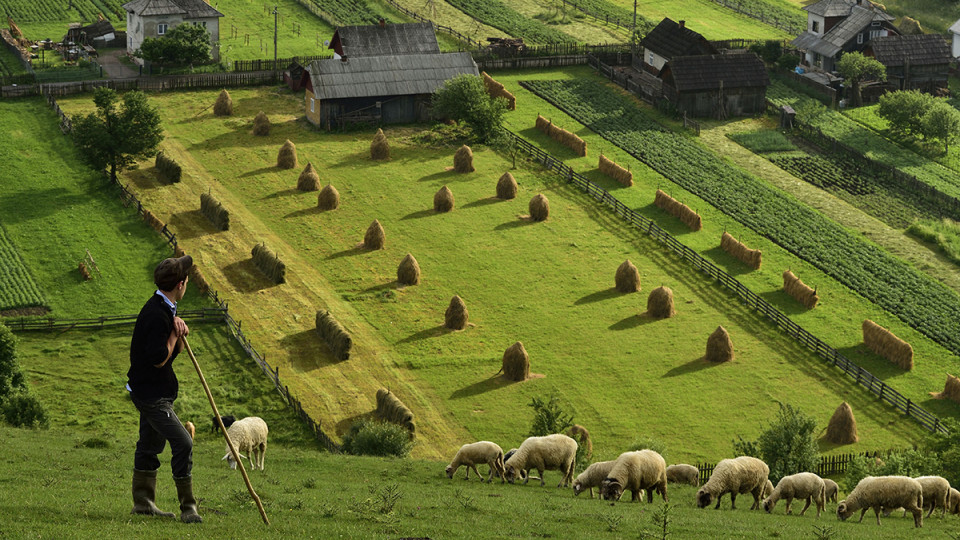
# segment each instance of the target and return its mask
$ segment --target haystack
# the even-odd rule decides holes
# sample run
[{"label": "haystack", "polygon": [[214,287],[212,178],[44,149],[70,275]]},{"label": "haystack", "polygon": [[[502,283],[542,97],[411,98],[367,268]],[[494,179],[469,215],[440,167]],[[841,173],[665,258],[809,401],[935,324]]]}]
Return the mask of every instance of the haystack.
[{"label": "haystack", "polygon": [[400,284],[407,285],[417,285],[420,281],[420,268],[418,263],[414,257],[408,253],[400,263],[397,270],[397,280]]},{"label": "haystack", "polygon": [[262,243],[254,245],[251,252],[252,258],[256,266],[269,278],[276,283],[280,284],[285,283],[285,274],[286,268],[284,263],[279,260],[278,256]]},{"label": "haystack", "polygon": [[452,191],[445,185],[435,194],[433,201],[434,211],[444,213],[453,210],[455,203]]},{"label": "haystack", "polygon": [[461,330],[466,327],[469,316],[467,309],[463,300],[458,295],[454,295],[451,300],[445,314],[445,320],[444,327],[455,330]]},{"label": "haystack", "polygon": [[216,116],[230,116],[233,112],[232,100],[230,95],[226,89],[223,89],[219,95],[214,105],[213,111]]},{"label": "haystack", "polygon": [[783,287],[784,291],[803,305],[808,309],[814,308],[817,304],[819,300],[816,290],[806,285],[795,275],[789,269],[783,273]]},{"label": "haystack", "polygon": [[473,163],[473,155],[472,150],[468,145],[464,145],[455,153],[454,160],[454,168],[456,172],[465,173],[474,172],[475,170]]},{"label": "haystack", "polygon": [[549,200],[542,194],[536,194],[530,201],[528,206],[530,217],[533,221],[546,221],[549,215]]},{"label": "haystack", "polygon": [[580,448],[584,448],[584,457],[589,460],[592,457],[593,447],[591,438],[588,430],[585,427],[575,424],[567,430],[566,434],[577,441]]},{"label": "haystack", "polygon": [[919,35],[925,33],[919,21],[908,16],[904,16],[898,28],[900,31],[901,35]]},{"label": "haystack", "polygon": [[727,331],[723,326],[719,326],[709,337],[707,341],[705,360],[712,362],[726,362],[734,359],[733,344]]},{"label": "haystack", "polygon": [[271,128],[271,124],[266,114],[262,110],[254,117],[253,128],[253,135],[258,136],[265,136],[269,135]]},{"label": "haystack", "polygon": [[868,319],[863,322],[862,328],[864,344],[873,352],[887,359],[902,369],[909,370],[913,369],[913,350],[911,345],[897,337],[891,332]]},{"label": "haystack", "polygon": [[937,399],[949,399],[958,403],[960,403],[960,378],[947,373],[947,377],[944,390],[941,392],[930,392],[930,395]]},{"label": "haystack", "polygon": [[363,244],[366,249],[383,249],[385,241],[385,234],[383,228],[378,220],[374,220],[368,228],[365,234]]},{"label": "haystack", "polygon": [[624,186],[629,187],[633,185],[633,177],[632,172],[609,159],[605,156],[601,154],[599,158],[598,168],[600,172],[612,178]]},{"label": "haystack", "polygon": [[672,289],[662,286],[655,289],[649,294],[647,304],[647,314],[655,318],[668,318],[673,317],[676,313],[674,306],[673,294]]},{"label": "haystack", "polygon": [[617,269],[615,275],[615,284],[616,288],[619,292],[628,293],[637,292],[641,290],[640,277],[638,270],[629,260],[625,260]]},{"label": "haystack", "polygon": [[302,191],[316,191],[320,189],[320,181],[319,176],[311,162],[308,162],[308,164],[299,176],[297,184],[297,190]]},{"label": "haystack", "polygon": [[377,407],[374,414],[377,418],[403,426],[410,431],[411,437],[415,432],[414,418],[412,413],[395,394],[386,389],[381,388],[377,391],[376,398]]},{"label": "haystack", "polygon": [[386,160],[390,158],[390,149],[388,141],[381,128],[378,130],[373,139],[370,146],[371,159],[376,160]]},{"label": "haystack", "polygon": [[518,185],[512,174],[510,172],[506,172],[499,178],[496,188],[496,197],[505,200],[509,200],[516,197],[518,189]]},{"label": "haystack", "polygon": [[201,193],[201,213],[209,220],[220,230],[229,230],[230,220],[229,213],[215,197],[209,193]]},{"label": "haystack", "polygon": [[291,169],[297,167],[298,164],[296,148],[293,142],[288,139],[283,145],[278,153],[277,166],[282,169]]},{"label": "haystack", "polygon": [[340,198],[338,191],[331,184],[327,184],[320,192],[318,196],[318,208],[325,211],[339,208]]},{"label": "haystack", "polygon": [[702,217],[689,207],[683,204],[671,197],[666,193],[658,189],[655,195],[655,199],[654,204],[671,215],[678,218],[692,230],[697,231],[702,229]]},{"label": "haystack", "polygon": [[843,402],[836,410],[829,421],[824,439],[835,444],[850,444],[858,442],[856,422],[851,408],[847,402]]},{"label": "haystack", "polygon": [[316,331],[328,346],[334,358],[341,361],[349,359],[350,351],[352,347],[352,338],[338,321],[333,316],[328,310],[319,310],[316,314]]},{"label": "haystack", "polygon": [[724,232],[721,239],[721,248],[725,251],[754,269],[760,269],[762,262],[762,252],[758,249],[751,249],[728,233]]},{"label": "haystack", "polygon": [[518,341],[506,349],[503,355],[501,371],[508,380],[517,381],[522,381],[529,378],[530,368],[529,357],[522,343]]}]

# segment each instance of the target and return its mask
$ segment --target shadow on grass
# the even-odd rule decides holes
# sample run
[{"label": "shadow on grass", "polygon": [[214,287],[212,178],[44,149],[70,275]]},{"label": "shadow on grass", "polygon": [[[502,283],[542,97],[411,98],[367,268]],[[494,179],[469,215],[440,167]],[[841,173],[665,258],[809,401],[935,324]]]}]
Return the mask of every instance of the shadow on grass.
[{"label": "shadow on grass", "polygon": [[362,243],[353,247],[327,256],[327,260],[331,260],[340,258],[345,257],[350,257],[359,255],[376,250],[369,250],[363,247]]},{"label": "shadow on grass", "polygon": [[494,230],[507,230],[514,229],[538,223],[528,218],[516,218],[516,219],[503,223],[494,227]]},{"label": "shadow on grass", "polygon": [[782,290],[778,290],[766,291],[758,295],[786,315],[791,316],[804,313],[809,310],[791,296],[786,293]]},{"label": "shadow on grass", "polygon": [[171,216],[169,223],[177,233],[178,240],[190,239],[200,237],[219,232],[216,228],[203,214],[199,209],[177,213]]},{"label": "shadow on grass", "polygon": [[474,396],[493,390],[507,386],[513,383],[499,374],[496,374],[486,379],[457,390],[452,393],[449,399],[456,399]]},{"label": "shadow on grass", "polygon": [[262,198],[261,200],[265,200],[283,197],[288,197],[306,192],[293,188],[289,188],[289,189],[278,191]]},{"label": "shadow on grass", "polygon": [[268,289],[277,285],[265,276],[254,263],[252,258],[239,261],[226,266],[222,270],[224,275],[233,288],[242,293],[248,293]]},{"label": "shadow on grass", "polygon": [[284,218],[293,218],[321,214],[325,211],[317,206],[313,206],[295,211],[285,215]]},{"label": "shadow on grass", "polygon": [[267,167],[261,167],[261,168],[249,171],[240,175],[239,174],[239,178],[244,178],[253,176],[257,176],[269,172],[282,170],[275,166],[269,166]]},{"label": "shadow on grass", "polygon": [[436,337],[440,337],[455,331],[446,327],[443,324],[414,333],[399,341],[398,344],[408,343]]},{"label": "shadow on grass", "polygon": [[5,223],[19,223],[47,217],[78,204],[88,203],[91,197],[87,194],[75,194],[63,188],[50,188],[38,190],[28,190],[10,194],[0,198],[0,215]]},{"label": "shadow on grass", "polygon": [[657,322],[659,319],[649,316],[645,312],[636,315],[632,315],[609,326],[608,329],[617,331],[620,330],[627,330],[648,324]]},{"label": "shadow on grass", "polygon": [[425,209],[419,211],[413,212],[402,217],[401,220],[418,219],[428,217],[439,213],[432,209]]},{"label": "shadow on grass", "polygon": [[347,433],[352,425],[364,419],[374,419],[374,410],[369,412],[347,417],[336,423],[335,430],[336,434],[341,437]]},{"label": "shadow on grass", "polygon": [[709,362],[703,357],[699,357],[684,364],[675,367],[665,373],[661,378],[664,378],[680,376],[717,366],[720,364]]},{"label": "shadow on grass", "polygon": [[352,169],[376,167],[383,162],[371,159],[369,151],[363,151],[347,155],[338,162],[328,167],[332,169],[342,168],[346,167]]},{"label": "shadow on grass", "polygon": [[131,180],[133,185],[142,190],[149,190],[156,189],[167,184],[161,180],[159,172],[156,167],[145,167],[141,166],[140,168],[126,171],[125,177]]},{"label": "shadow on grass", "polygon": [[719,267],[732,276],[744,275],[750,273],[753,269],[738,259],[737,259],[722,249],[718,246],[704,251],[700,254],[706,259],[711,260]]},{"label": "shadow on grass", "polygon": [[291,364],[294,369],[304,372],[329,365],[338,363],[329,353],[329,349],[313,328],[282,337],[280,341],[282,348],[290,353]]},{"label": "shadow on grass", "polygon": [[449,170],[445,170],[421,177],[418,181],[425,182],[443,179],[454,180],[468,180],[472,178],[468,175],[471,173],[459,173],[452,169]]},{"label": "shadow on grass", "polygon": [[468,203],[460,207],[462,209],[487,206],[493,204],[501,202],[506,202],[506,200],[495,197],[488,197],[490,198],[481,199]]},{"label": "shadow on grass", "polygon": [[587,304],[610,299],[620,296],[622,294],[614,287],[595,292],[582,297],[574,302],[574,305],[580,305]]}]

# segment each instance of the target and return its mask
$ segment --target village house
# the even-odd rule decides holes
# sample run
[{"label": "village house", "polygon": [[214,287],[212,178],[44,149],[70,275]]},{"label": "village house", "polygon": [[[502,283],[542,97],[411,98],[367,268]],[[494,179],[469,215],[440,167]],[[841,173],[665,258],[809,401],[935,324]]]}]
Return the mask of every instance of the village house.
[{"label": "village house", "polygon": [[[170,30],[182,23],[192,24],[205,27],[211,36],[211,54],[214,60],[219,60],[219,19],[223,14],[202,0],[134,0],[122,5],[127,13],[127,52],[132,53],[139,49],[145,39],[162,37]],[[134,60],[142,62],[139,58]]]},{"label": "village house", "polygon": [[713,45],[700,34],[686,27],[684,19],[678,23],[668,18],[664,19],[642,39],[643,52],[641,62],[633,67],[638,70],[643,70],[657,75],[665,64],[673,58],[681,56],[704,55],[712,55],[720,53]]},{"label": "village house", "polygon": [[919,34],[915,35],[882,37],[873,39],[863,53],[867,56],[871,56],[886,67],[887,82],[897,90],[908,90],[917,89],[930,93],[936,93],[939,89],[948,87],[948,77],[951,52],[947,42],[940,34]]},{"label": "village house", "polygon": [[803,53],[802,64],[809,67],[815,67],[828,72],[835,71],[836,63],[844,52],[862,51],[873,38],[900,34],[892,23],[894,18],[867,0],[822,0],[816,3],[803,7],[808,13],[807,30],[791,42],[798,49]]},{"label": "village house", "polygon": [[762,60],[751,52],[731,54],[684,56],[674,58],[665,64],[660,74],[663,94],[676,108],[691,116],[723,118],[756,114],[766,110],[766,90],[770,83],[769,77]]}]

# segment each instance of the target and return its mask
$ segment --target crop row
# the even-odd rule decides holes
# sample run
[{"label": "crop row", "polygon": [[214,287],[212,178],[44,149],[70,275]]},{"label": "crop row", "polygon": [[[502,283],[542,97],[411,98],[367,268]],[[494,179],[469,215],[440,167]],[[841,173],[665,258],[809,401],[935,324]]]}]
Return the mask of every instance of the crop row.
[{"label": "crop row", "polygon": [[577,42],[573,37],[554,29],[539,21],[528,18],[504,4],[501,0],[446,0],[450,4],[475,19],[487,25],[498,29],[513,37],[521,37],[528,43],[542,44],[563,43],[572,43]]},{"label": "crop row", "polygon": [[715,2],[735,11],[747,14],[752,17],[760,19],[769,24],[775,24],[785,28],[790,28],[799,33],[805,29],[807,22],[807,16],[798,8],[790,9],[773,4],[765,0],[714,0]]},{"label": "crop row", "polygon": [[530,81],[523,84],[608,140],[627,151],[670,180],[811,264],[955,353],[960,353],[960,295],[876,246],[862,240],[823,215],[748,173],[732,166],[701,145],[680,134],[649,128],[651,121],[628,97],[616,93],[605,85],[591,80],[569,81]]},{"label": "crop row", "polygon": [[97,20],[97,14],[101,13],[107,18],[114,21],[122,21],[124,17],[123,2],[118,0],[72,0],[70,9],[65,9],[62,2],[50,0],[29,1],[25,0],[4,0],[5,11],[16,23],[31,22],[41,22],[72,21],[77,17],[71,13],[77,12],[83,21],[92,22]]},{"label": "crop row", "polygon": [[39,288],[31,276],[15,246],[10,242],[2,228],[0,228],[0,310],[4,310],[45,305],[44,298]]},{"label": "crop row", "polygon": [[328,23],[334,26],[343,25],[355,25],[376,24],[381,16],[372,9],[368,3],[364,0],[297,0],[302,4],[306,2],[310,2],[317,8],[330,16],[333,20],[327,20]]}]

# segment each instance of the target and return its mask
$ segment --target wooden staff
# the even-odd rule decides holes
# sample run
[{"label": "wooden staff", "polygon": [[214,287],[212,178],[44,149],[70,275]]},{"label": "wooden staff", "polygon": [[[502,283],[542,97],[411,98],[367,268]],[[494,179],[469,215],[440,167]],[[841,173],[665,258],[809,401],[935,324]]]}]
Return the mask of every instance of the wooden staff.
[{"label": "wooden staff", "polygon": [[263,507],[261,500],[255,492],[246,472],[243,463],[228,434],[214,401],[213,397],[197,360],[185,336],[181,338],[197,372],[210,404],[215,416],[217,424],[219,425],[234,459],[239,465],[244,481],[251,496],[255,502],[262,518],[265,524],[269,525],[270,523]]}]

